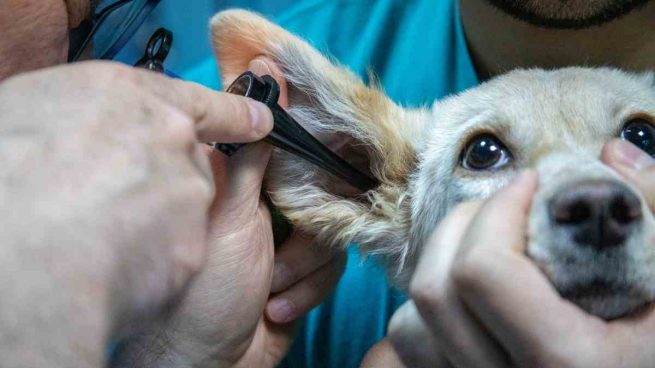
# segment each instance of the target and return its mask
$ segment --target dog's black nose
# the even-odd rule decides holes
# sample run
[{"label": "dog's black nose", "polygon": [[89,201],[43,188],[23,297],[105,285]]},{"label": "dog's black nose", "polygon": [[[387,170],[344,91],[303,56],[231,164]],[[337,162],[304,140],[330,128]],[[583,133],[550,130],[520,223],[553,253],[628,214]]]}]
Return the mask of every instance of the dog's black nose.
[{"label": "dog's black nose", "polygon": [[592,180],[581,182],[577,182],[562,189],[550,200],[549,207],[550,216],[555,226],[567,227],[571,234],[572,238],[577,244],[589,246],[599,250],[622,245],[629,234],[634,224],[640,220],[642,214],[640,200],[630,189],[618,182],[607,180]]}]

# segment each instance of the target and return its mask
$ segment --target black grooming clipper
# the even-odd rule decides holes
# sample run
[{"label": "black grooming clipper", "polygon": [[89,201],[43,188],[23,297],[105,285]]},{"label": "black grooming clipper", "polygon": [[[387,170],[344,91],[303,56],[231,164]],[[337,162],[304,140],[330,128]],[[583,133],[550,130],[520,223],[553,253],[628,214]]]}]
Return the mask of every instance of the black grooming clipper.
[{"label": "black grooming clipper", "polygon": [[[274,120],[274,126],[271,132],[264,140],[277,147],[302,158],[340,178],[363,192],[370,190],[379,184],[377,180],[362,173],[348,163],[329,149],[308,132],[277,104],[280,91],[279,86],[275,79],[268,75],[260,77],[249,71],[242,74],[228,87],[227,92],[252,98],[267,105],[272,112]],[[230,156],[245,144],[237,144],[215,143],[214,148]]]}]

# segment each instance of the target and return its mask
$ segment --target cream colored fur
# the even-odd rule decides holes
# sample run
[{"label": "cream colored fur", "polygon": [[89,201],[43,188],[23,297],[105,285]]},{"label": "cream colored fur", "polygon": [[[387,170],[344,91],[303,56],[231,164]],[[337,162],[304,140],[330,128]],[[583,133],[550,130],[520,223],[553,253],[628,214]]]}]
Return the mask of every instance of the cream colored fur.
[{"label": "cream colored fur", "polygon": [[[624,181],[599,161],[599,152],[604,142],[618,135],[626,119],[637,114],[655,117],[655,91],[652,74],[632,75],[612,69],[569,68],[551,71],[537,70],[516,70],[461,94],[436,103],[429,109],[404,109],[390,101],[378,87],[365,85],[354,74],[323,56],[308,44],[258,15],[240,10],[232,10],[217,14],[211,23],[214,46],[223,75],[235,75],[246,70],[249,61],[262,54],[272,58],[280,67],[289,85],[290,113],[302,124],[321,136],[339,136],[352,141],[369,164],[360,167],[380,180],[380,187],[361,195],[345,196],[334,178],[300,159],[277,150],[270,164],[265,185],[272,200],[297,228],[318,236],[319,243],[334,247],[344,247],[356,241],[364,252],[385,256],[391,272],[402,286],[407,281],[422,244],[443,216],[459,202],[487,197],[507,183],[522,168],[535,167],[540,175],[540,188],[535,198],[530,223],[531,236],[528,252],[558,287],[574,279],[592,278],[603,272],[602,264],[588,266],[584,274],[566,269],[563,260],[570,256],[594,264],[594,255],[583,250],[565,251],[562,238],[556,240],[546,220],[545,205],[551,195],[565,184],[593,177]],[[644,226],[630,238],[626,251],[636,268],[611,277],[630,280],[651,299],[655,297],[655,253],[652,242],[655,222],[650,211],[645,209]],[[492,133],[504,142],[514,158],[510,165],[500,170],[476,172],[461,167],[461,153],[467,141],[480,132]],[[590,311],[607,316],[630,306],[610,301]]]}]

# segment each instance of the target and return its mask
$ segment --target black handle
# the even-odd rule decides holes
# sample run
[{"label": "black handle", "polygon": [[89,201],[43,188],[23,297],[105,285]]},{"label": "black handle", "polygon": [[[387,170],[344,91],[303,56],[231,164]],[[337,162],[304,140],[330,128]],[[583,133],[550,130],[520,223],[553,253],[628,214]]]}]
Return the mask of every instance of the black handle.
[{"label": "black handle", "polygon": [[[380,182],[359,171],[320,142],[306,130],[277,104],[279,93],[279,86],[273,77],[268,75],[260,77],[249,71],[239,76],[226,91],[249,97],[264,103],[271,109],[274,120],[274,126],[272,132],[264,139],[269,143],[290,153],[302,158],[340,178],[363,192],[374,189]],[[229,156],[235,153],[244,144],[232,144],[216,143],[214,147]]]}]

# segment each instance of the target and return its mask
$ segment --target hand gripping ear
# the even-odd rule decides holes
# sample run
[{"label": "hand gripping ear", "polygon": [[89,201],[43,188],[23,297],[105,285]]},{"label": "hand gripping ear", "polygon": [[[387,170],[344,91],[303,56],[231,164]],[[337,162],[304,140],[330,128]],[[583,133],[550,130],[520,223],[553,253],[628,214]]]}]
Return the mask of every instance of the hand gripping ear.
[{"label": "hand gripping ear", "polygon": [[[276,152],[270,164],[265,185],[274,204],[287,216],[294,226],[317,236],[320,242],[332,246],[343,247],[354,241],[365,251],[390,256],[397,265],[408,254],[407,242],[410,206],[407,194],[407,182],[415,164],[414,142],[417,138],[417,124],[413,114],[400,108],[392,102],[377,88],[368,87],[353,73],[331,62],[307,43],[258,15],[242,10],[230,10],[217,14],[211,21],[212,39],[224,83],[247,69],[249,61],[259,56],[267,57],[277,65],[288,85],[289,113],[300,123],[361,170],[377,178],[382,185],[364,195],[344,195],[353,191],[344,190],[341,182],[297,158],[280,151]],[[353,157],[360,155],[361,166],[354,162]]]}]

